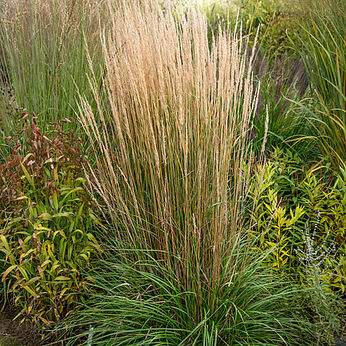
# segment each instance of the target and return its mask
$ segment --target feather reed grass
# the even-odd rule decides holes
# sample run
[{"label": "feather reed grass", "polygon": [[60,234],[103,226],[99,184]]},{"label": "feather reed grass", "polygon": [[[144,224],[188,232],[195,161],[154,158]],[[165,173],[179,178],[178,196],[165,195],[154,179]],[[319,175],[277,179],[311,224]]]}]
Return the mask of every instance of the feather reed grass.
[{"label": "feather reed grass", "polygon": [[230,251],[232,240],[241,231],[243,199],[247,192],[248,174],[243,168],[252,155],[248,143],[251,116],[256,108],[257,94],[253,87],[251,67],[253,55],[245,53],[247,47],[243,37],[222,33],[213,39],[210,50],[208,46],[208,27],[206,19],[192,7],[186,14],[173,14],[168,5],[164,11],[154,3],[145,2],[138,6],[135,2],[124,3],[118,8],[109,2],[111,24],[101,37],[106,70],[104,83],[109,105],[109,112],[104,111],[97,88],[97,80],[93,74],[90,79],[98,109],[95,113],[87,99],[82,97],[79,111],[82,124],[92,144],[96,166],[89,178],[94,190],[101,197],[112,219],[116,238],[130,247],[145,250],[155,250],[155,258],[176,274],[184,290],[194,292],[196,303],[190,306],[195,310],[192,315],[202,317],[201,301],[203,296],[207,296],[207,305],[214,306],[218,298],[215,294],[217,287],[222,288],[221,273],[228,272],[226,281],[231,278],[233,264],[224,261]]}]

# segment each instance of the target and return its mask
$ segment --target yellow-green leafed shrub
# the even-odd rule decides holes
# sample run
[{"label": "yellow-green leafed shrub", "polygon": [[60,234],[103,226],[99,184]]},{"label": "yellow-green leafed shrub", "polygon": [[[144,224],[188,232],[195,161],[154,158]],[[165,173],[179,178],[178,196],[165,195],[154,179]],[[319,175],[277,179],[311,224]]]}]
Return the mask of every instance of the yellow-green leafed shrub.
[{"label": "yellow-green leafed shrub", "polygon": [[[4,268],[1,278],[7,293],[21,309],[23,319],[28,318],[39,324],[43,323],[47,325],[64,317],[74,308],[76,302],[82,300],[91,279],[81,270],[90,268],[90,260],[101,250],[92,232],[98,222],[97,218],[90,212],[91,203],[86,191],[78,154],[78,142],[71,136],[57,130],[49,138],[43,135],[38,127],[31,123],[26,129],[27,141],[20,147],[11,147],[18,152],[9,155],[9,159],[0,169],[4,173],[0,188],[5,206],[0,213],[0,248],[2,264]],[[75,141],[68,157],[68,147],[73,143],[69,141]],[[18,159],[19,165],[12,164]]]},{"label": "yellow-green leafed shrub", "polygon": [[303,232],[307,228],[312,234],[319,213],[320,218],[316,226],[315,247],[322,246],[321,252],[326,251],[334,242],[336,251],[331,251],[319,267],[321,278],[331,288],[345,292],[345,280],[346,260],[344,256],[346,252],[345,236],[346,218],[346,191],[345,176],[335,175],[327,169],[310,168],[296,156],[289,151],[284,152],[277,149],[269,160],[263,165],[258,165],[254,172],[251,193],[251,197],[255,203],[251,204],[252,234],[258,238],[258,250],[263,251],[271,251],[268,262],[275,272],[291,274],[305,286],[306,280],[306,268],[297,258],[296,251],[305,247]]}]

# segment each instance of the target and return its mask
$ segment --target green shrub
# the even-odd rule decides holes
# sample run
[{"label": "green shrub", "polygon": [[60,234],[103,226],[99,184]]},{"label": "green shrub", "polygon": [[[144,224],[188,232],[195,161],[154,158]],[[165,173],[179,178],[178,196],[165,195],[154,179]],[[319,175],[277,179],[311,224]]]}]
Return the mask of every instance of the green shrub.
[{"label": "green shrub", "polygon": [[78,139],[72,134],[63,133],[59,124],[50,135],[44,135],[36,124],[26,113],[23,117],[25,126],[21,135],[25,137],[25,143],[15,137],[9,140],[12,151],[7,162],[0,166],[0,192],[1,196],[0,227],[0,243],[1,259],[5,267],[2,278],[8,293],[14,300],[15,305],[20,307],[23,319],[29,318],[38,323],[50,324],[63,318],[74,308],[76,302],[82,300],[91,279],[81,272],[81,268],[89,268],[91,259],[101,250],[91,231],[99,221],[90,210],[91,202],[86,191],[85,182],[82,173],[82,160],[78,146]]},{"label": "green shrub", "polygon": [[277,14],[273,14],[272,17],[268,18],[267,22],[262,24],[259,31],[258,43],[262,50],[270,61],[275,61],[275,59],[285,56],[290,56],[295,55],[295,50],[293,42],[297,45],[299,42],[295,33],[299,32],[298,20],[294,15],[277,12]]},{"label": "green shrub", "polygon": [[305,226],[307,222],[314,223],[319,212],[321,216],[315,238],[317,243],[328,235],[325,245],[327,247],[334,241],[337,248],[336,253],[331,253],[321,267],[321,276],[330,289],[336,289],[345,294],[345,277],[346,261],[344,257],[346,250],[344,231],[346,223],[346,196],[345,171],[343,176],[333,174],[328,168],[309,167],[299,157],[288,150],[283,151],[276,149],[265,165],[259,165],[255,171],[252,187],[252,198],[257,201],[250,209],[254,224],[253,233],[258,239],[258,249],[265,252],[272,249],[268,262],[274,271],[281,273],[289,273],[304,285],[306,281],[305,272],[295,253],[296,247],[302,247],[304,242],[301,231]]},{"label": "green shrub", "polygon": [[320,213],[318,213],[316,224],[313,226],[307,223],[305,229],[301,230],[304,241],[304,247],[296,249],[296,253],[299,260],[306,270],[307,284],[309,288],[308,293],[308,298],[307,307],[313,312],[310,318],[312,318],[314,327],[318,332],[318,337],[317,344],[335,345],[335,335],[340,335],[340,327],[343,323],[341,314],[345,307],[345,303],[341,300],[339,296],[330,291],[322,277],[320,267],[336,250],[334,241],[328,247],[326,244],[328,240],[329,232],[324,238],[319,236],[319,241],[316,241],[317,228],[320,221]]},{"label": "green shrub", "polygon": [[257,42],[266,54],[269,60],[274,60],[285,55],[291,55],[295,53],[295,49],[291,41],[298,43],[300,39],[297,39],[295,34],[299,28],[295,7],[289,8],[279,1],[271,0],[241,0],[235,1],[226,0],[222,1],[209,1],[201,4],[202,10],[207,16],[211,31],[216,32],[221,28],[223,30],[233,30],[237,23],[238,16],[238,27],[241,25],[243,32],[247,34],[250,33],[250,40],[253,44],[258,29],[258,37]]}]

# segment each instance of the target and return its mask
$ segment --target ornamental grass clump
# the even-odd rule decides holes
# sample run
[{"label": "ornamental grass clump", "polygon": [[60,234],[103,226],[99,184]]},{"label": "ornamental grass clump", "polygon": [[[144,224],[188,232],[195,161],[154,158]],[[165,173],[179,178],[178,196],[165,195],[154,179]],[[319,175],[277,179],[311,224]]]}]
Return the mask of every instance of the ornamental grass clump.
[{"label": "ornamental grass clump", "polygon": [[[81,121],[97,154],[94,159],[97,167],[93,172],[91,183],[106,205],[113,219],[116,237],[131,246],[142,249],[155,249],[157,258],[178,275],[182,285],[188,290],[193,290],[198,297],[219,287],[223,259],[230,249],[230,240],[241,228],[241,202],[247,188],[247,175],[242,168],[244,162],[251,155],[247,141],[250,130],[249,120],[256,105],[256,94],[253,89],[250,65],[253,57],[244,55],[245,43],[241,37],[222,34],[213,40],[212,48],[208,49],[207,24],[205,18],[193,9],[176,19],[169,9],[164,12],[156,5],[146,3],[141,6],[124,4],[117,11],[109,4],[113,19],[111,28],[101,37],[106,69],[105,85],[110,106],[109,112],[104,112],[101,105],[96,113],[83,97],[80,108]],[[95,100],[99,101],[95,80],[91,78],[91,86],[95,92]],[[203,314],[198,301],[194,307],[196,316]],[[212,307],[216,299],[210,295],[209,303]]]},{"label": "ornamental grass clump", "polygon": [[[257,299],[258,304],[243,310],[242,303],[232,305],[231,295],[240,294],[243,285],[252,285],[273,298],[265,283],[242,281],[243,277],[251,274],[246,249],[241,253],[236,251],[242,228],[243,202],[247,193],[250,167],[244,171],[244,162],[251,161],[249,138],[251,132],[250,119],[256,109],[257,93],[253,88],[251,67],[254,54],[248,53],[246,41],[240,35],[221,33],[208,42],[208,25],[205,18],[192,7],[185,14],[173,13],[168,4],[164,10],[154,2],[123,2],[119,7],[108,1],[111,21],[101,37],[105,67],[104,90],[107,95],[109,107],[106,112],[97,87],[98,81],[94,74],[90,73],[90,83],[98,109],[94,111],[87,99],[82,96],[79,110],[81,123],[90,140],[95,166],[88,178],[101,209],[106,209],[114,230],[112,241],[118,245],[106,266],[112,278],[101,272],[107,282],[115,283],[111,290],[101,288],[100,299],[109,293],[113,303],[111,322],[107,323],[108,311],[92,316],[93,339],[96,344],[136,345],[151,344],[196,344],[203,345],[252,342],[276,345],[278,341],[293,344],[299,329],[290,316],[275,313],[274,304],[261,304],[262,294],[248,293],[247,299]],[[235,313],[247,320],[243,332],[233,337]],[[86,326],[89,334],[89,317],[85,324],[76,317],[77,324]],[[233,285],[234,279],[239,281],[238,290]],[[234,248],[237,255],[230,256]]]},{"label": "ornamental grass clump", "polygon": [[[225,271],[221,275],[225,275],[223,285],[212,293],[218,298],[214,310],[206,303],[209,298],[207,294],[199,297],[203,305],[203,315],[198,320],[191,309],[196,302],[195,292],[185,290],[177,273],[170,270],[164,262],[159,262],[152,258],[144,261],[139,257],[137,265],[129,264],[119,256],[116,247],[107,259],[101,261],[99,270],[92,274],[94,285],[90,295],[80,309],[68,316],[58,329],[61,332],[72,329],[72,333],[64,338],[64,345],[81,345],[92,341],[92,345],[205,345],[312,345],[313,341],[307,324],[298,320],[294,315],[297,311],[297,296],[303,290],[292,287],[289,281],[282,277],[273,279],[269,268],[264,269],[263,262],[265,257],[248,251],[248,239],[245,237],[235,242],[224,263],[232,262],[233,276],[229,278],[228,268],[224,265]],[[226,282],[227,276],[231,281]]]},{"label": "ornamental grass clump", "polygon": [[345,167],[346,139],[345,114],[346,98],[346,57],[345,53],[346,37],[345,20],[346,2],[337,0],[333,1],[328,0],[318,1],[308,0],[303,8],[308,16],[303,22],[303,32],[300,36],[302,47],[299,52],[302,57],[309,76],[311,88],[314,95],[313,107],[309,107],[305,110],[309,113],[314,131],[314,138],[323,156],[328,158],[336,170]]},{"label": "ornamental grass clump", "polygon": [[[12,0],[0,5],[1,14],[0,23],[0,40],[1,44],[3,71],[11,87],[11,91],[19,108],[36,114],[40,125],[58,121],[66,117],[74,117],[77,109],[77,96],[79,90],[85,97],[92,96],[86,75],[88,64],[85,48],[85,40],[93,47],[92,57],[94,62],[95,74],[100,76],[102,72],[101,49],[99,42],[99,21],[106,22],[108,17],[101,15],[104,11],[102,1],[54,0]],[[14,121],[9,112],[2,114],[3,120],[8,124]],[[9,101],[1,97],[6,105]]]}]

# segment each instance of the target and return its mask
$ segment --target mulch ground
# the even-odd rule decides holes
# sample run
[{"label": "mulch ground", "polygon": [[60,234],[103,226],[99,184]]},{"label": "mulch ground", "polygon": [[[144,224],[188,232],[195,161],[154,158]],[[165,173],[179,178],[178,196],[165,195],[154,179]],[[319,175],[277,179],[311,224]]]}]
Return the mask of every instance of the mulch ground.
[{"label": "mulch ground", "polygon": [[0,313],[0,346],[38,346],[42,345],[40,335],[38,330],[33,326],[29,323],[22,323],[18,320],[13,321],[13,319],[16,315],[15,312],[5,307]]}]

